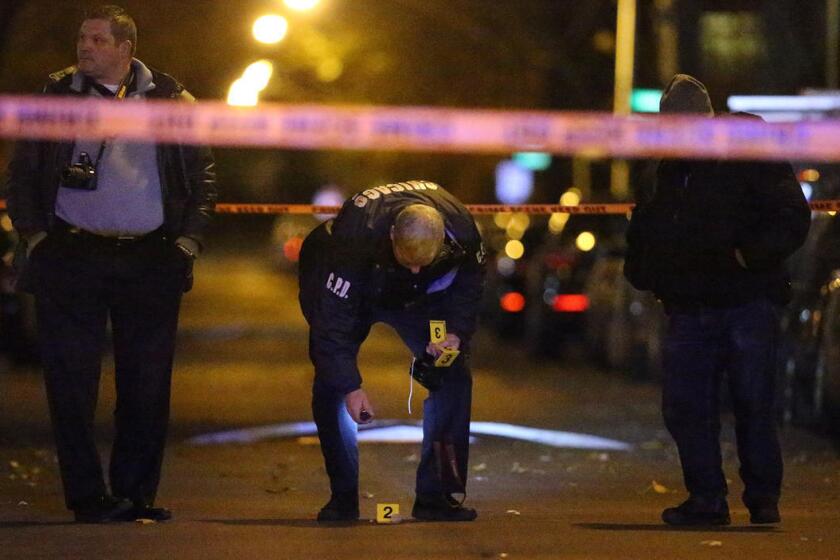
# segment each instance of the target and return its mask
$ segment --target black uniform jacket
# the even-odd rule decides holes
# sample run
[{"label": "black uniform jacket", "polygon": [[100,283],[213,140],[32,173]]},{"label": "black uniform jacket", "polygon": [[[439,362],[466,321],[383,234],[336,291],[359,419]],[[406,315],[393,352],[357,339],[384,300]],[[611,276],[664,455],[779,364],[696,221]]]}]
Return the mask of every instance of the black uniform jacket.
[{"label": "black uniform jacket", "polygon": [[[446,320],[448,331],[467,341],[475,330],[483,286],[485,254],[481,238],[472,216],[459,201],[437,184],[423,181],[412,181],[378,187],[357,194],[347,201],[336,218],[315,230],[304,245],[301,257],[301,304],[311,328],[310,352],[318,377],[345,394],[360,387],[361,379],[356,362],[359,347],[370,327],[372,314],[376,309],[399,310],[409,313],[435,301],[445,301],[443,316],[433,318]],[[416,274],[398,264],[393,254],[390,230],[396,216],[406,206],[420,203],[436,208],[445,220],[446,239],[442,253],[433,263]],[[320,270],[317,274],[309,274],[312,269]],[[314,243],[316,236],[323,241]]]},{"label": "black uniform jacket", "polygon": [[[653,291],[669,308],[700,306],[725,307],[739,305],[764,296],[780,304],[788,300],[790,288],[783,262],[804,242],[810,223],[810,210],[790,165],[780,162],[700,161],[666,160],[659,164],[654,195],[650,201],[640,205],[634,210],[627,236],[628,248],[624,271],[625,275],[636,288]],[[742,266],[736,258],[736,249],[742,253],[747,267]]]}]

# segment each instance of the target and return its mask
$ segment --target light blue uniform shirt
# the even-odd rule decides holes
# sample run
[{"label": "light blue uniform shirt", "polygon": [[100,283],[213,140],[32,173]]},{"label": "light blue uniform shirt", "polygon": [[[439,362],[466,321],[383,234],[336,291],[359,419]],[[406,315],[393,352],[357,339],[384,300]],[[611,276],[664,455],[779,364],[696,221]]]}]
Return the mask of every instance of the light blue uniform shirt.
[{"label": "light blue uniform shirt", "polygon": [[[109,138],[97,167],[97,190],[89,191],[59,187],[56,205],[56,213],[59,218],[75,226],[94,233],[111,236],[120,235],[139,235],[153,231],[162,226],[164,219],[163,202],[155,144]],[[119,103],[136,103],[145,96],[146,92],[154,88],[151,72],[136,58],[133,62],[137,85],[136,90]],[[87,152],[95,162],[102,140],[84,140],[76,142],[72,163],[78,162],[80,152]],[[81,75],[77,73],[72,87],[82,90],[83,84]],[[91,89],[91,95],[100,96],[96,89]]]}]

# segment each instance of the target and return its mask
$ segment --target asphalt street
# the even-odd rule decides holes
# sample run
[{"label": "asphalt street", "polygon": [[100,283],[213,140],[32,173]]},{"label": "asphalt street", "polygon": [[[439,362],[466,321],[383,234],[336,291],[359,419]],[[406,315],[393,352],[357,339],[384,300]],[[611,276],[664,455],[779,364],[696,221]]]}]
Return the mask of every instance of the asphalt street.
[{"label": "asphalt street", "polygon": [[[159,524],[76,525],[64,508],[40,375],[36,368],[0,368],[0,558],[340,558],[344,559],[439,558],[619,558],[672,559],[711,558],[840,558],[840,454],[828,439],[790,428],[783,433],[786,474],[780,526],[752,527],[742,504],[731,419],[727,418],[723,435],[733,525],[715,530],[677,530],[661,525],[660,511],[685,499],[675,449],[661,423],[657,384],[636,382],[588,366],[582,356],[553,362],[535,362],[514,345],[481,331],[475,346],[473,419],[603,437],[629,444],[627,451],[555,446],[477,434],[471,453],[468,504],[478,509],[478,521],[463,524],[421,523],[409,519],[419,447],[416,443],[361,443],[362,522],[325,528],[313,520],[329,494],[318,443],[311,436],[267,437],[246,443],[199,445],[191,438],[226,431],[308,421],[311,377],[305,324],[298,309],[295,277],[274,268],[266,248],[255,252],[212,251],[196,266],[197,285],[184,302],[174,380],[170,437],[158,503],[174,510],[174,520]],[[409,354],[389,328],[377,326],[360,354],[360,367],[379,418],[417,424],[424,391],[415,385],[412,416],[407,413]],[[114,399],[111,357],[105,361],[97,423],[106,460]],[[392,526],[374,523],[377,503],[399,503],[404,521]]]}]

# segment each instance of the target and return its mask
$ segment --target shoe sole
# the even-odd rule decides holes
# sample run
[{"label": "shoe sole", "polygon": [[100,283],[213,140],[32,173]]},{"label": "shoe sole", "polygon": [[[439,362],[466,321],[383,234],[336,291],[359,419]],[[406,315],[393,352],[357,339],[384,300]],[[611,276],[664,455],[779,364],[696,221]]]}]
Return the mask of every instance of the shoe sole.
[{"label": "shoe sole", "polygon": [[666,525],[674,527],[692,527],[715,526],[726,526],[731,524],[731,519],[728,515],[727,518],[698,521],[675,522],[671,521],[670,522],[664,519],[662,520]]},{"label": "shoe sole", "polygon": [[450,517],[436,513],[425,514],[423,513],[417,513],[413,511],[411,516],[416,520],[421,521],[444,522],[467,522],[474,521],[478,517],[476,512],[471,516],[458,517],[454,516]]},{"label": "shoe sole", "polygon": [[781,518],[769,519],[756,519],[750,518],[750,523],[753,524],[763,525],[770,524],[776,524],[781,523]]}]

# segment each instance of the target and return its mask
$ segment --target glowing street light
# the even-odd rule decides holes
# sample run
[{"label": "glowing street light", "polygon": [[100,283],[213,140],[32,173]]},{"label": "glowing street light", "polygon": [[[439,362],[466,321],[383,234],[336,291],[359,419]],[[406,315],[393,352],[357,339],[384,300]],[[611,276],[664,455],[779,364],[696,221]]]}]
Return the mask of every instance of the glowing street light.
[{"label": "glowing street light", "polygon": [[320,2],[320,0],[284,0],[284,4],[290,9],[297,11],[307,11],[312,9],[316,7]]},{"label": "glowing street light", "polygon": [[260,60],[249,65],[244,72],[241,79],[250,87],[259,92],[266,88],[273,73],[273,64],[267,60]]},{"label": "glowing street light", "polygon": [[286,35],[288,31],[288,21],[283,16],[277,15],[265,15],[258,18],[254,23],[252,30],[254,38],[258,41],[265,44],[274,44],[280,42]]},{"label": "glowing street light", "polygon": [[241,78],[232,83],[230,87],[227,99],[227,104],[234,106],[257,106],[259,98],[259,91],[246,81]]}]

